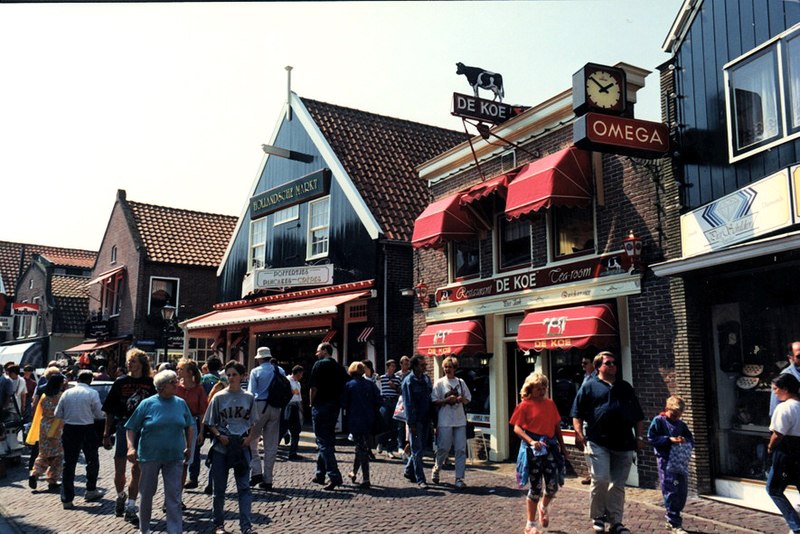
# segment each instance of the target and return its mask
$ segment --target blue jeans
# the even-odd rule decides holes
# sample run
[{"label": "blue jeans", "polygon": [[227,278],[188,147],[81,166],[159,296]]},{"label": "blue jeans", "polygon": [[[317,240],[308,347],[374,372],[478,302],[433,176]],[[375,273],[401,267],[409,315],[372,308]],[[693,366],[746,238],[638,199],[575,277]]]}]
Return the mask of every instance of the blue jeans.
[{"label": "blue jeans", "polygon": [[773,463],[768,475],[766,486],[767,493],[772,499],[780,511],[789,528],[794,532],[800,532],[800,517],[795,509],[785,495],[784,492],[787,486],[793,485],[800,490],[800,461],[780,450],[773,451]]},{"label": "blue jeans", "polygon": [[[398,450],[397,437],[397,423],[393,418],[394,411],[397,403],[397,397],[383,398],[380,413],[383,418],[385,424],[384,428],[388,430],[380,437],[380,443],[385,451],[394,452]],[[405,435],[405,430],[403,427],[403,435]]]},{"label": "blue jeans", "polygon": [[326,473],[332,483],[341,484],[342,478],[335,455],[335,427],[339,411],[338,403],[326,402],[312,406],[312,420],[318,451],[316,473],[316,478],[320,480],[325,478]]},{"label": "blue jeans", "polygon": [[61,498],[62,502],[72,502],[75,496],[74,485],[76,466],[82,450],[86,461],[86,491],[95,490],[99,471],[98,439],[93,425],[72,425],[66,424],[63,429],[62,442],[64,453],[64,465],[62,477],[62,489]]},{"label": "blue jeans", "polygon": [[297,454],[298,450],[300,434],[302,429],[301,420],[301,414],[302,406],[298,403],[292,403],[287,406],[289,416],[286,421],[287,429],[291,437],[289,453],[289,457],[293,457]]},{"label": "blue jeans", "polygon": [[414,428],[410,428],[410,436],[411,456],[408,461],[405,468],[405,472],[408,478],[416,481],[417,483],[426,482],[426,478],[424,473],[423,454],[424,448],[428,438],[429,427],[430,425],[429,421],[413,423]]},{"label": "blue jeans", "polygon": [[[224,526],[224,507],[229,468],[228,468],[225,454],[212,449],[208,452],[211,458],[211,475],[213,482],[213,495],[212,502],[214,526],[218,528]],[[249,483],[250,471],[245,469],[239,476],[234,473],[237,492],[239,511],[239,523],[241,532],[251,527],[251,517],[252,495]],[[250,448],[244,451],[246,456],[250,454]]]}]

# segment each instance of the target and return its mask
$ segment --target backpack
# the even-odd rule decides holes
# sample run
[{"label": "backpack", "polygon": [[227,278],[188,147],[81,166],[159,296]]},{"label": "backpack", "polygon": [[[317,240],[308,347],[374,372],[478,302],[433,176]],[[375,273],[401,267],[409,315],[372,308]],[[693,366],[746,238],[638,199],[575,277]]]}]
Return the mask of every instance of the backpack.
[{"label": "backpack", "polygon": [[287,406],[293,395],[290,382],[287,377],[282,374],[279,370],[275,369],[273,378],[268,389],[269,392],[267,400],[268,405],[282,409]]}]

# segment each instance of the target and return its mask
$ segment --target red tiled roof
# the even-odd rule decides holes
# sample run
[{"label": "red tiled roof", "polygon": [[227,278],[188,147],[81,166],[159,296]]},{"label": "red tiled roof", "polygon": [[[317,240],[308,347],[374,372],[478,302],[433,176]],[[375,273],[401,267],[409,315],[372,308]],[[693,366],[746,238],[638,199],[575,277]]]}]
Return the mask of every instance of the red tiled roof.
[{"label": "red tiled roof", "polygon": [[155,262],[217,267],[221,261],[234,230],[238,217],[186,210],[127,201],[129,207],[134,218],[137,230],[145,247],[148,259]]},{"label": "red tiled roof", "polygon": [[88,298],[87,285],[90,277],[63,275],[54,274],[51,279],[51,292],[54,297]]},{"label": "red tiled roof", "polygon": [[55,301],[55,310],[53,330],[60,333],[83,333],[88,311],[88,305],[89,299],[86,284],[89,279],[85,277],[54,274],[51,279],[51,285],[52,295]]},{"label": "red tiled roof", "polygon": [[379,115],[308,99],[302,98],[303,103],[320,129],[389,239],[410,241],[415,217],[429,204],[429,194],[427,184],[418,177],[414,167],[467,140],[466,134],[446,129]]},{"label": "red tiled roof", "polygon": [[77,267],[91,270],[94,264],[97,252],[92,251],[4,241],[0,241],[0,271],[6,291],[9,297],[14,296],[18,275],[30,265],[32,254],[42,255],[57,266],[68,267]]}]

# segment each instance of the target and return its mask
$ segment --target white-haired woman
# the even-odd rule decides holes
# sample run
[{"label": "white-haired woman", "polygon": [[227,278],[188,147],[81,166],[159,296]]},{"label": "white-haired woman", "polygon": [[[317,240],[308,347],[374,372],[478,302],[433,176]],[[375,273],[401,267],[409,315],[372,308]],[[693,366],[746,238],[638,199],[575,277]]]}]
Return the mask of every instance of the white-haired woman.
[{"label": "white-haired woman", "polygon": [[[125,425],[128,448],[128,459],[133,462],[138,461],[140,466],[140,478],[139,489],[141,497],[139,524],[141,534],[150,534],[149,525],[152,509],[152,501],[157,485],[158,472],[162,473],[166,506],[167,532],[171,534],[178,534],[182,532],[181,492],[181,478],[184,464],[190,456],[189,446],[194,430],[194,421],[186,402],[175,394],[177,389],[178,381],[177,374],[169,369],[155,375],[153,381],[157,394],[143,400],[138,406]],[[137,433],[139,437],[138,448],[135,444]]]}]

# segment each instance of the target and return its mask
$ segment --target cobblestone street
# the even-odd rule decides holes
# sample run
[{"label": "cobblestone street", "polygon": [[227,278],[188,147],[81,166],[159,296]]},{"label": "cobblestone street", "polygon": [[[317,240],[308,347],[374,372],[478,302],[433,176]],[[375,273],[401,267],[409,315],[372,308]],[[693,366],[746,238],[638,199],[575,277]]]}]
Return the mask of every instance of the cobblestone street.
[{"label": "cobblestone street", "polygon": [[[522,532],[524,525],[524,491],[516,489],[513,464],[468,464],[467,491],[456,491],[453,486],[453,471],[442,471],[442,484],[421,490],[403,478],[400,460],[381,460],[371,463],[371,490],[361,490],[348,483],[330,493],[310,481],[314,474],[314,451],[310,434],[304,433],[300,451],[304,461],[286,462],[283,445],[275,469],[275,489],[270,492],[254,490],[253,523],[259,532],[297,532],[344,533],[348,532],[483,533],[488,532],[509,533]],[[79,466],[74,510],[62,511],[58,496],[42,492],[31,492],[27,485],[27,474],[21,466],[8,469],[8,477],[0,481],[0,511],[8,523],[0,523],[1,532],[33,534],[134,533],[134,527],[114,515],[111,453],[101,449],[101,470],[99,486],[109,492],[100,502],[88,503],[83,502],[83,466]],[[779,516],[740,508],[706,499],[694,498],[686,506],[684,527],[691,533],[730,533],[743,532],[784,533],[787,529]],[[581,486],[577,479],[569,479],[551,507],[550,533],[590,533],[588,517],[588,486]],[[660,496],[656,491],[628,488],[625,521],[634,533],[665,532]],[[184,532],[212,533],[211,498],[202,493],[207,471],[201,470],[201,488],[185,492]],[[236,506],[235,488],[229,478],[226,529],[238,533],[238,523],[233,510]],[[163,532],[165,525],[161,494],[154,498],[153,532]],[[341,446],[337,455],[343,475],[348,472],[353,458],[352,448]]]}]

